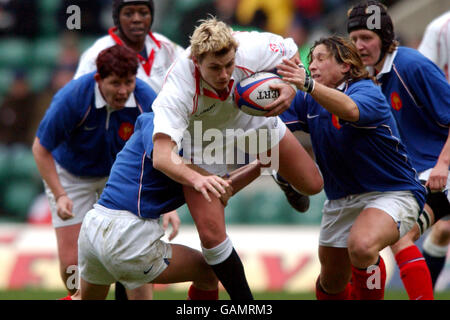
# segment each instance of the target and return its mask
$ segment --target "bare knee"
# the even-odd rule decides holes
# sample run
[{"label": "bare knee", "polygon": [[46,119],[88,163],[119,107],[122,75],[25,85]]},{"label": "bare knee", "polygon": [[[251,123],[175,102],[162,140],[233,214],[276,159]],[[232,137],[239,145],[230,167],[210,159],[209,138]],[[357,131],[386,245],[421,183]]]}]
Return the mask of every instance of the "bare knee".
[{"label": "bare knee", "polygon": [[349,241],[348,248],[350,259],[352,265],[358,268],[366,268],[375,263],[379,254],[379,253],[375,245],[372,241],[364,239],[358,239],[358,241]]},{"label": "bare knee", "polygon": [[201,226],[197,225],[197,228],[202,246],[209,249],[215,247],[221,243],[225,240],[227,236],[226,237],[225,227],[219,225],[214,221],[210,223],[203,223]]},{"label": "bare knee", "polygon": [[342,292],[345,288],[350,280],[350,272],[347,270],[336,270],[334,271],[328,271],[326,272],[322,271],[320,275],[320,280],[319,278],[321,288],[328,294],[336,294]]}]

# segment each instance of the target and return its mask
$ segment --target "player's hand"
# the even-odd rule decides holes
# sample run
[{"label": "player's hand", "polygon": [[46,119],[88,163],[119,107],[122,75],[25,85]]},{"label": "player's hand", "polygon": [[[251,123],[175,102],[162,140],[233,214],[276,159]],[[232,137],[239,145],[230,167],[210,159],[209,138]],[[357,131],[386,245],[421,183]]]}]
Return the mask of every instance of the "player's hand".
[{"label": "player's hand", "polygon": [[179,229],[181,222],[177,212],[176,210],[163,214],[163,222],[162,226],[164,230],[167,230],[169,224],[172,225],[172,231],[168,238],[169,242],[170,241],[176,237],[179,231]]},{"label": "player's hand", "polygon": [[195,190],[202,193],[205,199],[209,202],[211,202],[211,198],[209,196],[208,192],[210,192],[215,196],[220,199],[222,195],[227,194],[226,188],[230,188],[230,183],[218,176],[213,175],[205,176],[199,174],[196,180],[193,185]]},{"label": "player's hand", "polygon": [[226,207],[229,199],[231,198],[233,194],[233,190],[232,185],[231,186],[232,181],[228,179],[229,180],[225,180],[229,183],[229,187],[225,187],[226,193],[221,195],[220,200],[224,207]]},{"label": "player's hand", "polygon": [[427,187],[432,191],[442,191],[446,187],[448,176],[449,170],[448,166],[441,164],[438,163],[432,170],[428,179],[425,185]]},{"label": "player's hand", "polygon": [[292,61],[291,60],[283,59],[283,63],[277,66],[277,70],[278,74],[282,76],[283,80],[292,84],[296,86],[298,90],[302,90],[304,86],[306,74],[305,68],[300,66]]},{"label": "player's hand", "polygon": [[264,115],[267,117],[278,116],[290,107],[291,103],[295,97],[296,91],[292,86],[286,83],[278,83],[269,86],[273,90],[278,90],[279,94],[278,98],[270,104],[265,107],[266,110],[271,110]]},{"label": "player's hand", "polygon": [[58,216],[63,220],[67,220],[73,218],[74,216],[73,212],[72,211],[73,207],[73,203],[71,199],[66,195],[61,195],[63,196],[59,196],[56,203],[57,211]]}]

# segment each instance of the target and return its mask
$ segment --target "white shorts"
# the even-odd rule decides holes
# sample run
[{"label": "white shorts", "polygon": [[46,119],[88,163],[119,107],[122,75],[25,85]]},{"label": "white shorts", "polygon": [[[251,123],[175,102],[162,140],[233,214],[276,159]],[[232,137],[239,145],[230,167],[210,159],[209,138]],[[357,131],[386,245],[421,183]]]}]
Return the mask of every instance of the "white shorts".
[{"label": "white shorts", "polygon": [[266,153],[269,149],[272,150],[271,158],[272,168],[277,169],[278,155],[276,148],[286,132],[286,126],[282,120],[278,117],[259,117],[242,114],[236,121],[233,129],[227,129],[223,132],[217,129],[211,129],[203,131],[199,130],[200,133],[196,135],[202,135],[202,141],[197,140],[193,141],[192,137],[188,136],[183,137],[182,145],[184,158],[188,159],[193,163],[213,174],[221,176],[227,173],[227,166],[242,165],[246,164],[245,158],[245,154],[249,154],[252,161],[257,154]]},{"label": "white shorts", "polygon": [[170,245],[159,239],[165,234],[157,219],[142,219],[127,211],[111,210],[97,204],[86,215],[81,228],[78,240],[78,260],[80,275],[84,280],[92,284],[103,285],[109,285],[117,281],[121,282],[127,289],[134,289],[152,281],[166,269],[172,256],[172,250]]},{"label": "white shorts", "polygon": [[361,194],[348,196],[337,200],[326,200],[324,205],[319,240],[320,246],[348,248],[347,240],[352,226],[357,217],[364,209],[371,208],[376,208],[381,210],[393,218],[396,223],[401,237],[407,233],[415,224],[419,214],[419,206],[416,199],[412,193],[408,191],[394,191],[390,192],[372,192]]},{"label": "white shorts", "polygon": [[82,223],[84,217],[87,212],[92,209],[100,196],[107,181],[108,177],[94,178],[87,178],[75,176],[63,168],[55,162],[56,169],[60,182],[68,197],[72,200],[74,217],[67,220],[62,220],[57,213],[55,198],[45,181],[44,182],[45,191],[48,199],[50,208],[52,215],[52,223],[55,228],[63,227]]}]

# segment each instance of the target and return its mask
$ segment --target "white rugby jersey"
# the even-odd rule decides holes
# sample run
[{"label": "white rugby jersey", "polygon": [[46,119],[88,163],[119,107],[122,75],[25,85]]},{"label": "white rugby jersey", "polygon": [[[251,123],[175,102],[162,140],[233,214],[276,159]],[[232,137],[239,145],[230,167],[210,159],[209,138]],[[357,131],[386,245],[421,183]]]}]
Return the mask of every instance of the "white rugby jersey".
[{"label": "white rugby jersey", "polygon": [[[139,66],[137,74],[138,78],[144,81],[151,86],[154,91],[158,93],[161,89],[165,75],[170,66],[184,51],[182,47],[174,43],[161,34],[149,32],[145,40],[145,45],[148,55],[148,59],[145,59],[139,55]],[[103,50],[117,44],[123,45],[122,40],[117,36],[115,32],[118,28],[114,27],[109,30],[109,35],[103,37],[99,39],[89,48],[81,56],[77,70],[75,74],[74,79],[96,70],[96,60],[99,53]]]},{"label": "white rugby jersey", "polygon": [[[201,79],[199,71],[195,67],[193,61],[189,58],[190,48],[186,49],[184,55],[174,63],[168,73],[162,89],[152,107],[155,114],[155,123],[154,134],[161,133],[169,135],[178,146],[185,148],[190,143],[194,142],[194,146],[209,145],[215,138],[203,135],[207,129],[214,129],[208,132],[214,135],[214,130],[219,130],[224,137],[232,135],[237,138],[236,129],[243,129],[246,134],[253,129],[270,128],[277,127],[278,116],[269,118],[251,116],[242,112],[235,106],[232,93],[237,83],[243,79],[257,72],[266,71],[273,71],[277,65],[281,64],[283,59],[290,59],[297,53],[298,49],[294,41],[290,38],[285,39],[280,36],[271,33],[249,32],[235,32],[233,35],[239,44],[235,59],[235,68],[232,74],[229,86],[229,94],[221,98],[214,89]],[[185,131],[191,136],[186,136]],[[212,141],[207,141],[209,137]]]},{"label": "white rugby jersey", "polygon": [[[450,11],[447,12],[436,18],[427,26],[421,43],[418,49],[421,53],[434,62],[440,69],[448,71],[450,64]],[[450,83],[450,79],[448,73],[446,73],[447,79]]]}]

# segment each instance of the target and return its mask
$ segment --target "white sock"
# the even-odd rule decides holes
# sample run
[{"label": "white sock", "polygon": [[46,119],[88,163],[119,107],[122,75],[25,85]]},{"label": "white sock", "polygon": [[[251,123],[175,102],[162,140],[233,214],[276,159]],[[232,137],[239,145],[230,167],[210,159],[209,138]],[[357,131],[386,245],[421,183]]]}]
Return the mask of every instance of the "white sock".
[{"label": "white sock", "polygon": [[203,256],[204,256],[206,262],[210,265],[215,265],[220,263],[226,260],[230,255],[232,253],[233,247],[231,240],[230,240],[228,236],[224,241],[215,247],[209,249],[202,247]]},{"label": "white sock", "polygon": [[448,246],[440,246],[433,243],[429,234],[426,238],[423,244],[423,250],[428,254],[433,257],[445,257],[447,253],[448,249]]}]

